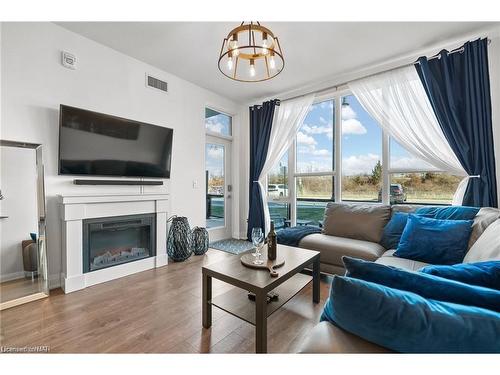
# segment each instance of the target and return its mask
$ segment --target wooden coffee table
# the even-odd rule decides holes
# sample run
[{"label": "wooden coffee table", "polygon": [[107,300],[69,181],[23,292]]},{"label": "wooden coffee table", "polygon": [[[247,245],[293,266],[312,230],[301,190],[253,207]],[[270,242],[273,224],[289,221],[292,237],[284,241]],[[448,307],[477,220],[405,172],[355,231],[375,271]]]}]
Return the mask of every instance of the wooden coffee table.
[{"label": "wooden coffee table", "polygon": [[[282,257],[286,260],[284,265],[277,269],[279,276],[272,278],[267,270],[254,269],[243,266],[240,261],[241,255],[236,255],[226,260],[202,267],[202,322],[204,329],[212,326],[212,305],[217,307],[255,326],[256,330],[255,348],[257,353],[267,353],[267,318],[287,302],[313,280],[313,303],[318,303],[320,299],[320,252],[282,245],[277,246],[278,259]],[[212,277],[237,287],[219,296],[212,298]],[[279,296],[277,301],[267,302],[267,294],[272,291],[277,292]],[[311,276],[300,272],[311,265],[313,271]],[[255,301],[248,299],[248,291],[255,293]],[[262,257],[267,257],[265,251]]]}]

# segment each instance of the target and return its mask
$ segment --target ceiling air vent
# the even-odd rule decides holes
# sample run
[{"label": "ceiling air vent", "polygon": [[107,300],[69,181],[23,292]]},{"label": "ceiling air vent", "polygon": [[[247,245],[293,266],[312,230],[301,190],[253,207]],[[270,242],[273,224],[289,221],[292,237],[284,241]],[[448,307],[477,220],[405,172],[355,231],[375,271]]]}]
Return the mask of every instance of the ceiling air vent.
[{"label": "ceiling air vent", "polygon": [[167,82],[163,81],[148,74],[146,74],[146,85],[147,87],[160,90],[164,92],[168,92],[168,86]]}]

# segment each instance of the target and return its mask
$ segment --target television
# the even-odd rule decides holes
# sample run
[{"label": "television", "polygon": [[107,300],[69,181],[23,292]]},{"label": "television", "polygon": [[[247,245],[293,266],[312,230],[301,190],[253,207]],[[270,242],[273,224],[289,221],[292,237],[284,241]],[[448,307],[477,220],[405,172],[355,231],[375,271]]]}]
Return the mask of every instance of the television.
[{"label": "television", "polygon": [[64,105],[60,105],[59,141],[59,175],[78,175],[130,177],[170,178],[173,130],[168,128]]}]

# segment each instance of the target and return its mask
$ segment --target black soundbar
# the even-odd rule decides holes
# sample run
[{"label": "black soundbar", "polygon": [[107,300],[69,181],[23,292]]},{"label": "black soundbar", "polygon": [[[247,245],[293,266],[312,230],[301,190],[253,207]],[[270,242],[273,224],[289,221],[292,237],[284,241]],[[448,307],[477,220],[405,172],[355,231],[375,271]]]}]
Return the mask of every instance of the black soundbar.
[{"label": "black soundbar", "polygon": [[163,185],[163,181],[159,180],[151,180],[147,181],[135,180],[102,180],[80,179],[74,179],[74,184],[77,185]]}]

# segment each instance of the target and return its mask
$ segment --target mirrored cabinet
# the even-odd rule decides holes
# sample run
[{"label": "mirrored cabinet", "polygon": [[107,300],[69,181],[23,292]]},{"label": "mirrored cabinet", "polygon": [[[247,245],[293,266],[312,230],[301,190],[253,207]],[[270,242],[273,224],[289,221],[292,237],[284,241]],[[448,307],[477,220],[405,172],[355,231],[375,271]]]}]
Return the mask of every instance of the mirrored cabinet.
[{"label": "mirrored cabinet", "polygon": [[47,272],[46,237],[45,219],[46,215],[44,184],[44,175],[42,157],[42,146],[38,144],[0,140],[0,310],[45,297],[49,295]]}]

